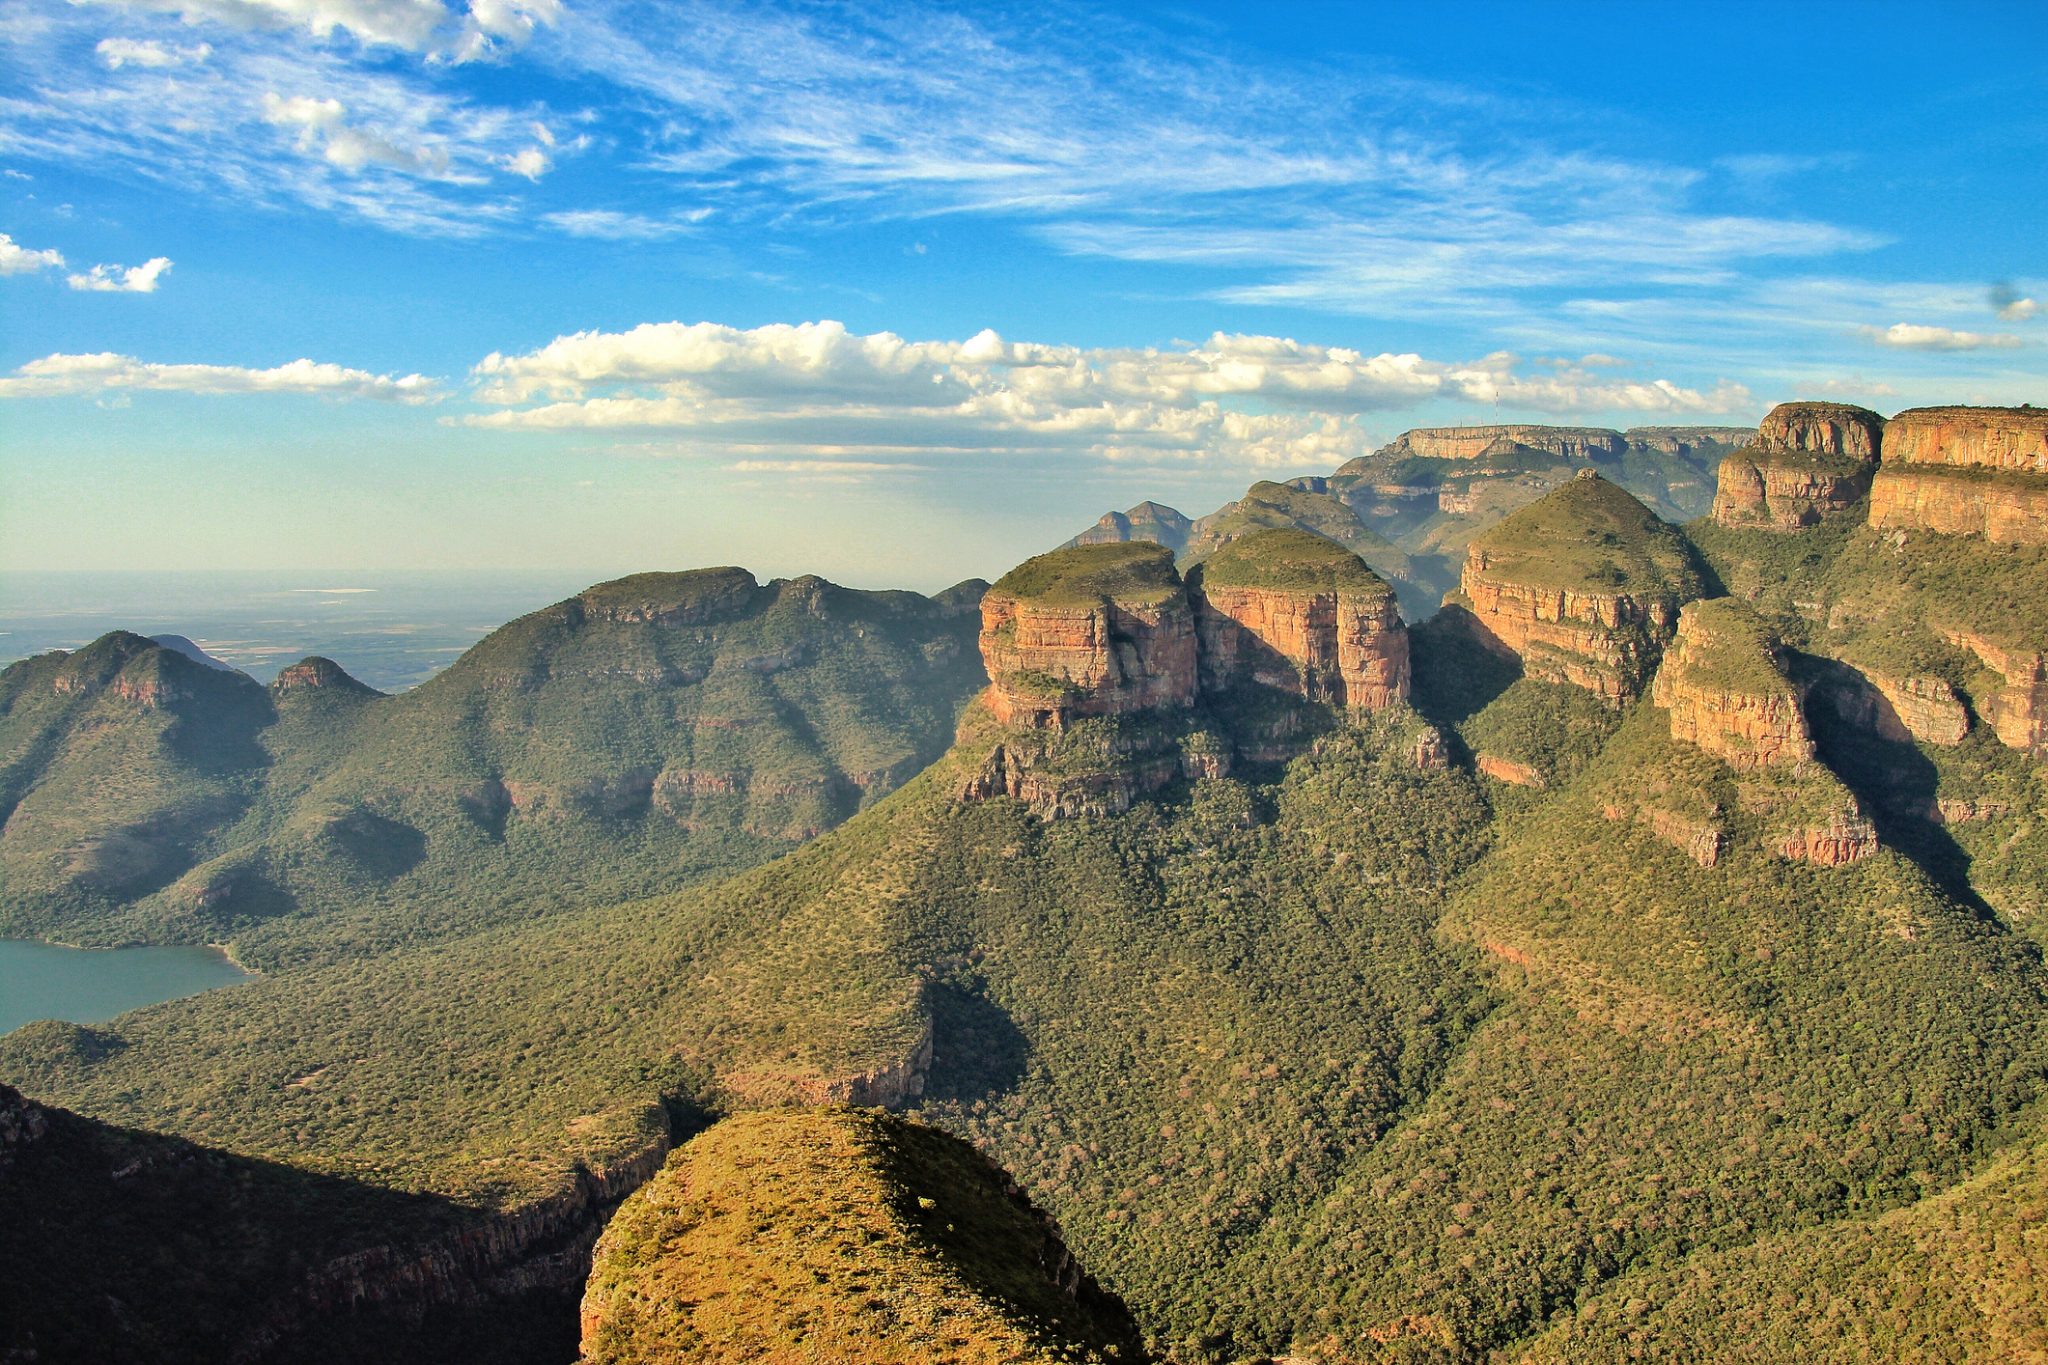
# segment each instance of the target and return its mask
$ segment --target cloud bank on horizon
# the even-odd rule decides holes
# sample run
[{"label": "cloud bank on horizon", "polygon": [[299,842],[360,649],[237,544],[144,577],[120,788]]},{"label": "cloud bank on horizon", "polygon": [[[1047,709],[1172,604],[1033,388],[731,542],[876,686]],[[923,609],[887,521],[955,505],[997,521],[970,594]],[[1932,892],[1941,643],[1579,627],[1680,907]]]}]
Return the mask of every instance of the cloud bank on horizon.
[{"label": "cloud bank on horizon", "polygon": [[[1102,466],[1173,462],[1219,470],[1324,470],[1419,421],[1564,418],[1615,424],[1753,420],[1771,401],[1817,395],[1894,408],[1926,400],[2039,400],[2045,339],[2039,245],[2011,222],[2040,202],[2010,168],[2030,167],[2039,189],[2048,118],[2021,98],[2025,73],[1958,86],[1949,113],[1916,107],[1921,144],[1879,125],[1846,77],[1770,118],[1745,110],[1766,74],[1723,96],[1686,80],[1682,64],[1715,71],[1698,33],[1668,14],[1597,36],[1502,7],[1438,32],[1200,6],[1143,20],[1085,4],[1026,9],[737,3],[737,0],[23,0],[0,17],[0,399],[64,401],[157,393],[397,400],[422,451],[456,433],[664,451],[740,472],[804,467],[841,478],[1056,459]],[[1575,41],[1670,75],[1668,84],[1582,79]],[[1971,213],[1919,200],[1911,176],[1947,175]],[[1525,29],[1489,46],[1481,26],[1524,14]],[[2048,29],[2039,13],[1998,10],[2006,29]],[[1940,32],[1855,40],[1900,45],[1947,42]]]}]

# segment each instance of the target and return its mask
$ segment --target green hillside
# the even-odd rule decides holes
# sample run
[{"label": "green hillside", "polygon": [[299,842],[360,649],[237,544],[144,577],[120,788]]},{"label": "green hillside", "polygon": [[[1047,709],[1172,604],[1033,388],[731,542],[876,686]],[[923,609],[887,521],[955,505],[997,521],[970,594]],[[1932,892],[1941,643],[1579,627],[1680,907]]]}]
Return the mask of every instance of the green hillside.
[{"label": "green hillside", "polygon": [[1601,477],[1583,477],[1568,481],[1479,535],[1472,543],[1474,554],[1484,554],[1491,573],[1520,582],[1583,591],[1647,595],[1680,600],[1706,595],[1706,579],[1695,551],[1677,529],[1664,522],[1621,487]]},{"label": "green hillside", "polygon": [[[764,861],[831,826],[905,780],[945,749],[959,707],[981,686],[972,587],[956,599],[848,591],[811,577],[761,586],[740,569],[619,579],[502,627],[421,688],[386,699],[337,674],[300,664],[270,690],[118,634],[70,657],[32,660],[0,673],[0,743],[13,815],[0,842],[0,929],[83,942],[232,940],[244,958],[269,966],[307,956],[339,957],[575,906],[619,901]],[[108,689],[88,695],[53,691],[75,675],[127,679],[147,668],[177,679],[178,701],[157,710],[137,706]]]}]

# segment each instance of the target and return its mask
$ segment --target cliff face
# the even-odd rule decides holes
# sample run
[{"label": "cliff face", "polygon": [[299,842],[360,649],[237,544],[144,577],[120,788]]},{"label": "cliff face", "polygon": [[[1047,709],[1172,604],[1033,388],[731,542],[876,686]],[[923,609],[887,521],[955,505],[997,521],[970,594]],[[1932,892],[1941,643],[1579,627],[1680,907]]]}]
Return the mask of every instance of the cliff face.
[{"label": "cliff face", "polygon": [[1870,525],[1878,529],[1924,530],[1981,537],[1994,543],[2048,545],[2048,411],[2004,408],[1944,407],[1912,410],[1899,414],[1888,429],[1883,462],[1872,487]]},{"label": "cliff face", "polygon": [[1003,724],[1058,729],[1078,719],[1193,705],[1197,687],[1196,644],[1193,611],[1177,581],[1172,592],[1156,599],[1120,601],[1110,596],[1090,603],[1038,602],[1006,594],[998,584],[982,601],[982,654],[991,682],[987,698],[990,709]]},{"label": "cliff face", "polygon": [[1761,623],[1748,610],[1727,599],[1687,604],[1680,613],[1676,634],[1652,685],[1653,702],[1669,712],[1672,736],[1716,756],[1740,773],[1768,767],[1802,768],[1814,757],[1814,746],[1795,689],[1778,670]]},{"label": "cliff face", "polygon": [[1668,599],[1530,585],[1497,577],[1491,558],[1476,546],[1467,560],[1461,587],[1474,615],[1494,638],[1518,658],[1528,676],[1544,681],[1571,683],[1617,703],[1636,695],[1653,667],[1661,645],[1676,629],[1676,604]]},{"label": "cliff face", "polygon": [[1478,458],[1496,444],[1504,442],[1574,460],[1588,460],[1599,456],[1618,457],[1628,445],[1621,433],[1609,429],[1520,425],[1488,425],[1484,426],[1420,429],[1406,431],[1378,453],[1438,459],[1468,460]]},{"label": "cliff face", "polygon": [[359,695],[381,695],[349,674],[333,660],[319,656],[310,656],[281,670],[271,684],[272,693],[280,693],[301,689],[331,689]]},{"label": "cliff face", "polygon": [[1728,456],[1720,466],[1712,515],[1719,525],[1791,531],[1851,506],[1869,490],[1884,437],[1884,418],[1866,409],[1843,404],[1799,402],[1778,405],[1763,421],[1752,444]]},{"label": "cliff face", "polygon": [[1975,698],[1980,715],[2006,746],[2037,755],[2048,754],[2048,656],[2038,650],[2004,647],[1968,631],[1943,631],[1949,642],[1972,652],[1984,666],[2000,675],[2005,685],[1992,696]]}]

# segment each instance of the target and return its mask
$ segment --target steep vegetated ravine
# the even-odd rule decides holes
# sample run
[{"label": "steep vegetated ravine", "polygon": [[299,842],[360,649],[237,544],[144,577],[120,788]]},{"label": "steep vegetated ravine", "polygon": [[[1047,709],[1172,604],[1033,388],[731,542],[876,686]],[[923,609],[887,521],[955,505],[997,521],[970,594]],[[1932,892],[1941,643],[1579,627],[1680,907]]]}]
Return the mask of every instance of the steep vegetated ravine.
[{"label": "steep vegetated ravine", "polygon": [[[1029,562],[988,591],[978,621],[991,684],[942,758],[892,795],[781,860],[711,885],[293,972],[84,1029],[42,1023],[0,1039],[0,1079],[103,1122],[162,1131],[335,1186],[325,1247],[385,1267],[467,1226],[508,1229],[591,1188],[591,1173],[652,1171],[680,1104],[709,1117],[794,1103],[902,1106],[981,1149],[1057,1220],[1069,1247],[1172,1360],[1226,1362],[1286,1352],[1329,1361],[1772,1359],[1791,1341],[1838,1360],[1944,1343],[1984,1361],[2040,1350],[2041,1117],[2048,1062],[2041,655],[2048,549],[1951,505],[1866,494],[1896,475],[2009,509],[2048,462],[2036,413],[1981,409],[1899,417],[1801,403],[1749,433],[1693,433],[1724,476],[1712,517],[1673,529],[1597,471],[1649,438],[1553,429],[1413,433],[1381,462],[1461,462],[1457,493],[1502,500],[1526,448],[1566,472],[1501,516],[1458,511],[1459,596],[1413,630],[1386,610],[1395,586],[1275,494],[1191,557],[1197,531],[1149,504],[1085,543]],[[592,1311],[613,1312],[627,1273],[649,1341],[717,1319],[659,1316],[673,1269],[628,1258]],[[511,1237],[483,1280],[508,1285],[582,1254],[609,1186],[573,1239]],[[923,1332],[910,1308],[966,1292],[940,1256],[930,1297],[863,1305],[825,1292],[776,1301],[800,1316],[842,1307]],[[729,1184],[742,1146],[680,1157],[637,1217],[690,1208],[694,1160]],[[434,1318],[475,1290],[385,1279],[369,1297]],[[262,1352],[261,1323],[209,1299],[207,1325]],[[419,1218],[370,1228],[354,1200],[418,1200]],[[1001,1337],[1013,1309],[969,1293],[961,1309]],[[813,1196],[739,1184],[728,1197],[810,1209]],[[800,1284],[773,1239],[744,1246],[782,1284]],[[154,1309],[129,1305],[107,1332],[143,1332]],[[347,1317],[355,1332],[406,1319],[383,1310]],[[73,1294],[119,1293],[82,1265]],[[926,1226],[900,1204],[884,1240]]]}]

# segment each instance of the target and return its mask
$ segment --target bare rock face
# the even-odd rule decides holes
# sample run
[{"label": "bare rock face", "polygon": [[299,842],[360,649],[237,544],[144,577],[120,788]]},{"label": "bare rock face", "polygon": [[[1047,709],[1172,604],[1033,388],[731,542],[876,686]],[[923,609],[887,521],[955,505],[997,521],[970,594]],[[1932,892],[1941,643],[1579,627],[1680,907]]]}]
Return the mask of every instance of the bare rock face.
[{"label": "bare rock face", "polygon": [[981,650],[992,683],[986,697],[990,711],[1005,725],[1060,729],[1074,720],[1193,705],[1198,683],[1194,616],[1169,549],[1146,542],[1077,546],[1034,558],[994,585],[982,599]]},{"label": "bare rock face", "polygon": [[1727,598],[1690,603],[1681,610],[1674,642],[1666,651],[1651,690],[1654,703],[1669,712],[1672,736],[1719,758],[1740,773],[1768,767],[1802,768],[1814,758],[1814,746],[1795,687],[1779,671],[1767,631],[1752,611]]},{"label": "bare rock face", "polygon": [[1752,444],[1728,456],[1720,466],[1713,516],[1719,525],[1792,531],[1854,505],[1870,488],[1884,438],[1885,420],[1875,412],[1843,403],[1797,402],[1778,405],[1763,421]]},{"label": "bare rock face", "polygon": [[1524,425],[1490,425],[1484,426],[1414,429],[1403,433],[1378,453],[1458,460],[1477,459],[1501,441],[1574,460],[1588,460],[1599,456],[1617,457],[1624,453],[1627,443],[1621,433],[1609,429]]},{"label": "bare rock face", "polygon": [[1878,727],[1888,738],[1912,740],[1949,748],[1962,742],[1971,726],[1968,708],[1947,680],[1931,674],[1898,678],[1867,668],[1863,673],[1887,705],[1879,710]]},{"label": "bare rock face", "polygon": [[1887,433],[1884,461],[1871,490],[1870,524],[1875,529],[1923,530],[1980,537],[1994,543],[2048,545],[2048,411],[2029,408],[1941,407],[1911,410],[1897,415]]},{"label": "bare rock face", "polygon": [[1968,631],[1943,631],[1949,642],[1972,652],[1984,666],[2002,676],[2005,685],[1990,697],[1976,697],[1979,714],[2006,746],[2038,756],[2048,755],[2048,656],[2038,650],[2004,647]]},{"label": "bare rock face", "polygon": [[1639,694],[1676,627],[1680,603],[1700,595],[1705,583],[1679,535],[1625,491],[1588,471],[1502,521],[1470,543],[1460,585],[1471,613],[1495,643],[1518,657],[1528,677],[1580,686],[1617,705]]},{"label": "bare rock face", "polygon": [[1410,686],[1409,647],[1392,589],[1352,553],[1319,536],[1298,530],[1275,529],[1251,533],[1234,541],[1190,573],[1204,690],[1223,691],[1249,681],[1356,711],[1378,711],[1407,698]]},{"label": "bare rock face", "polygon": [[1778,850],[1785,858],[1804,860],[1823,867],[1843,866],[1869,856],[1878,850],[1877,834],[1872,823],[1853,807],[1836,813],[1823,823],[1797,829],[1785,837]]},{"label": "bare rock face", "polygon": [[1543,774],[1531,764],[1487,752],[1482,751],[1474,754],[1475,767],[1483,774],[1505,784],[1542,790],[1547,784]]}]

